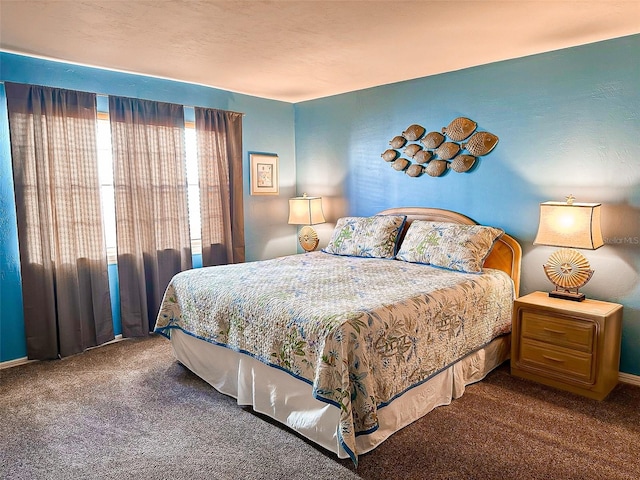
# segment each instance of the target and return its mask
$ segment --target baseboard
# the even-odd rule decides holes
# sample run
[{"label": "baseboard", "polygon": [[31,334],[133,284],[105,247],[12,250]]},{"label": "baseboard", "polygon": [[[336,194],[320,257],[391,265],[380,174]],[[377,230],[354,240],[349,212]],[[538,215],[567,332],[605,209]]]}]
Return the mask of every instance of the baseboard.
[{"label": "baseboard", "polygon": [[619,381],[622,383],[632,384],[633,385],[640,386],[640,376],[638,376],[626,373],[620,372],[619,375]]},{"label": "baseboard", "polygon": [[9,368],[37,361],[38,360],[29,360],[28,357],[21,357],[23,358],[19,358],[7,361],[0,362],[0,370],[2,369]]},{"label": "baseboard", "polygon": [[[0,363],[0,370],[17,366],[38,361],[39,360],[29,360],[28,357],[23,357],[15,359],[1,362]],[[118,342],[124,339],[123,338],[122,335],[117,335],[113,340],[97,346],[88,348],[87,350],[98,348],[102,346]]]}]

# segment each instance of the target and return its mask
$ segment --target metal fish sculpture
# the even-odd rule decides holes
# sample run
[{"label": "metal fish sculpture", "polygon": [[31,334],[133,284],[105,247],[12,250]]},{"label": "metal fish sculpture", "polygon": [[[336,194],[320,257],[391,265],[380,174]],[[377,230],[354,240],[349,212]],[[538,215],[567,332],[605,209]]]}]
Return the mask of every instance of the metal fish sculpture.
[{"label": "metal fish sculpture", "polygon": [[406,144],[407,140],[405,137],[401,136],[396,136],[391,140],[390,140],[389,144],[392,148],[397,149],[401,148]]},{"label": "metal fish sculpture", "polygon": [[421,139],[421,143],[423,144],[425,148],[430,149],[436,149],[441,145],[445,138],[441,133],[437,132],[429,132],[425,137]]},{"label": "metal fish sculpture", "polygon": [[487,154],[494,149],[498,142],[498,137],[488,132],[476,132],[470,137],[468,142],[462,144],[462,148],[466,149],[470,153],[475,156],[482,156]]},{"label": "metal fish sculpture", "polygon": [[414,141],[418,140],[423,136],[425,132],[425,128],[417,124],[413,124],[407,128],[403,133],[402,131],[402,136],[409,141]]},{"label": "metal fish sculpture", "polygon": [[460,150],[460,145],[456,143],[452,142],[445,142],[438,147],[433,153],[441,160],[448,160],[456,156]]},{"label": "metal fish sculpture", "polygon": [[450,168],[456,172],[461,173],[466,172],[472,168],[475,163],[476,159],[474,156],[468,155],[458,155],[452,160],[450,164]]},{"label": "metal fish sculpture", "polygon": [[411,164],[407,169],[405,172],[408,176],[413,177],[418,177],[423,174],[424,170],[424,167],[420,165],[416,164]]},{"label": "metal fish sculpture", "polygon": [[391,162],[395,160],[398,156],[399,154],[396,150],[388,149],[380,155],[387,162]]},{"label": "metal fish sculpture", "polygon": [[410,165],[410,161],[404,158],[398,158],[392,164],[392,166],[395,170],[399,171],[403,171],[404,170]]},{"label": "metal fish sculpture", "polygon": [[417,153],[422,150],[422,146],[417,144],[410,144],[404,149],[403,153],[410,158],[414,158]]},{"label": "metal fish sculpture", "polygon": [[450,122],[448,126],[442,128],[442,133],[454,141],[461,141],[469,137],[475,130],[477,126],[477,123],[465,117],[459,117]]},{"label": "metal fish sculpture", "polygon": [[426,173],[432,177],[436,177],[441,176],[445,172],[447,168],[448,162],[443,160],[432,160],[425,168]]},{"label": "metal fish sculpture", "polygon": [[415,154],[414,159],[418,164],[423,164],[428,162],[432,157],[432,152],[431,152],[427,150],[420,150]]}]

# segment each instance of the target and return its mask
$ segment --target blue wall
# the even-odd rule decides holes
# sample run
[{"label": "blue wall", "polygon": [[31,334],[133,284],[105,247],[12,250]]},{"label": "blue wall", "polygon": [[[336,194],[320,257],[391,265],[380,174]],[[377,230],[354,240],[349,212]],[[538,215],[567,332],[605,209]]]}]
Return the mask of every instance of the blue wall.
[{"label": "blue wall", "polygon": [[10,157],[10,149],[4,84],[0,84],[0,251],[0,361],[8,360],[23,357],[26,353],[26,344],[24,332],[24,323],[22,311],[22,292],[20,274],[13,181]]},{"label": "blue wall", "polygon": [[[0,82],[6,81],[35,84],[176,103],[191,106],[200,106],[241,112],[245,114],[243,122],[244,196],[246,260],[256,260],[294,253],[297,245],[295,227],[287,225],[288,198],[295,195],[294,107],[291,103],[273,101],[202,86],[67,64],[0,52]],[[28,295],[28,285],[21,285],[20,276],[15,209],[4,85],[0,85],[0,362],[25,357],[26,353],[22,307],[22,290]],[[248,153],[252,151],[275,153],[279,155],[280,169],[280,196],[254,197],[249,195],[249,165]],[[116,267],[110,266],[110,281],[112,289],[112,307],[117,314],[119,308],[119,299],[115,287],[117,276]],[[196,258],[194,266],[201,264],[201,259]],[[121,330],[116,317],[116,331]]]},{"label": "blue wall", "polygon": [[[367,215],[392,206],[411,205],[441,207],[463,212],[479,222],[502,227],[520,241],[524,250],[521,294],[550,288],[541,267],[554,248],[531,246],[537,229],[538,203],[548,200],[561,200],[571,192],[581,201],[603,202],[603,231],[608,243],[599,250],[584,252],[597,272],[584,290],[590,297],[624,304],[624,317],[621,371],[640,376],[640,112],[640,35],[618,39],[292,105],[184,83],[94,69],[0,53],[0,80],[40,84],[244,112],[245,192],[249,192],[248,155],[250,151],[278,153],[280,157],[280,196],[252,197],[245,193],[245,230],[248,260],[268,258],[296,251],[295,228],[287,225],[287,197],[304,192],[325,197],[323,205],[329,223],[346,214]],[[449,173],[441,178],[411,178],[390,168],[380,157],[389,140],[414,122],[436,131],[459,115],[477,120],[479,128],[500,136],[499,144],[470,174]],[[4,89],[0,89],[0,362],[25,356],[14,204],[7,131]],[[317,225],[322,247],[327,241],[333,224]]]},{"label": "blue wall", "polygon": [[[584,251],[596,273],[584,290],[589,297],[624,304],[621,371],[640,376],[640,62],[640,35],[628,37],[449,73],[296,104],[296,161],[298,190],[324,196],[323,208],[330,222],[346,214],[369,215],[392,206],[428,206],[457,210],[483,223],[501,227],[521,241],[524,251],[521,294],[550,288],[541,266],[555,248],[531,245],[537,230],[539,202],[564,199],[570,193],[582,202],[603,202],[602,229],[608,243],[597,251]],[[494,133],[501,139],[493,152],[483,158],[472,172],[461,174],[451,171],[443,177],[410,177],[391,168],[380,156],[390,139],[414,123],[436,132],[460,115],[478,121],[478,129]],[[333,224],[318,225],[319,236],[326,243]]]}]

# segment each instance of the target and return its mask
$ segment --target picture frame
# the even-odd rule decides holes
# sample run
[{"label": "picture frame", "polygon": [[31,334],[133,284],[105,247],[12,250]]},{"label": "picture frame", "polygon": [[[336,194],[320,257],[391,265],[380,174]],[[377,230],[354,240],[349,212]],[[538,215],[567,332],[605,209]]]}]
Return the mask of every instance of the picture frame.
[{"label": "picture frame", "polygon": [[250,153],[250,195],[279,195],[279,190],[278,155],[265,153]]}]

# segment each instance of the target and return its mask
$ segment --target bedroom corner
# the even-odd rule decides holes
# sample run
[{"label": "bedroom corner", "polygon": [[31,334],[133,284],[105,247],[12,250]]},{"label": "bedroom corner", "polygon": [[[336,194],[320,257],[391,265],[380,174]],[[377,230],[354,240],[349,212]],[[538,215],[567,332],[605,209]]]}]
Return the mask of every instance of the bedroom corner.
[{"label": "bedroom corner", "polygon": [[[110,94],[178,103],[188,106],[197,105],[245,113],[243,125],[244,211],[247,260],[258,260],[292,253],[296,250],[297,239],[293,228],[286,224],[287,201],[295,192],[294,112],[291,103],[260,98],[187,83],[70,64],[0,51],[0,221],[0,279],[2,286],[0,293],[0,367],[6,367],[25,362],[27,353],[24,326],[21,282],[8,124],[4,81],[96,92],[102,96]],[[274,197],[268,202],[249,195],[249,151],[277,152],[280,159],[280,195]],[[108,267],[115,335],[121,332],[119,306],[117,266],[111,261]],[[195,256],[194,267],[201,265],[201,259]]]},{"label": "bedroom corner", "polygon": [[[629,61],[640,54],[640,34],[626,37],[515,59],[296,104],[296,152],[299,189],[323,196],[328,223],[344,215],[370,215],[385,208],[400,206],[425,206],[446,208],[464,213],[480,223],[497,226],[514,235],[524,248],[521,295],[538,290],[548,290],[550,285],[541,267],[550,253],[550,247],[532,246],[538,223],[539,203],[550,200],[561,201],[571,193],[581,202],[602,202],[603,248],[585,253],[597,273],[585,288],[588,297],[624,304],[620,373],[625,380],[640,383],[640,147],[637,141],[640,73],[636,62]],[[472,118],[481,130],[491,131],[501,139],[494,150],[480,159],[472,172],[460,173],[450,171],[441,177],[422,176],[415,178],[394,170],[380,157],[392,138],[411,124],[421,124],[428,131],[438,131],[457,116]],[[331,223],[324,226],[330,234]],[[321,237],[329,234],[319,230]]]}]

